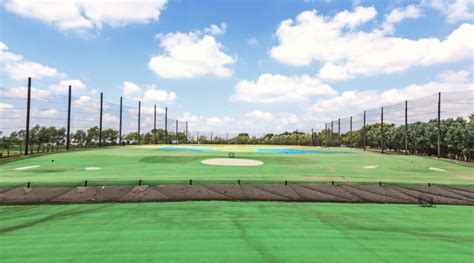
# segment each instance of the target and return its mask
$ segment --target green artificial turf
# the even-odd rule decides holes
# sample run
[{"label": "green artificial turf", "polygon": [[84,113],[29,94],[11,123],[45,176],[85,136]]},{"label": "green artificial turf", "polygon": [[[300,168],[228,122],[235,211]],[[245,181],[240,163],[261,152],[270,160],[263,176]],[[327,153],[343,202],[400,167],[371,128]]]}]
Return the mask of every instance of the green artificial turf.
[{"label": "green artificial turf", "polygon": [[134,203],[112,204],[12,206],[0,206],[0,262],[143,262],[160,261],[199,262],[422,262],[473,262],[474,238],[473,206],[440,206],[425,208],[414,205],[300,203],[256,202],[249,203],[235,202],[180,202],[176,203]]},{"label": "green artificial turf", "polygon": [[[217,146],[206,146],[224,150],[215,152],[157,151],[158,146],[127,146],[74,152],[40,155],[0,164],[0,185],[12,185],[23,184],[29,181],[38,186],[42,183],[50,184],[75,185],[87,180],[91,183],[104,184],[135,183],[140,179],[150,182],[185,182],[190,179],[197,183],[201,181],[230,182],[239,179],[243,181],[252,181],[281,182],[285,180],[296,182],[305,181],[338,181],[361,182],[427,183],[452,184],[472,184],[474,177],[473,165],[459,164],[452,161],[428,157],[397,155],[385,155],[357,150],[343,149],[354,153],[316,153],[292,154],[245,152],[235,151],[236,158],[245,158],[263,161],[265,165],[250,167],[222,167],[203,165],[201,161],[210,158],[228,156],[228,149]],[[19,171],[14,168],[38,165],[42,167]],[[85,167],[101,167],[103,170],[85,171]],[[446,171],[432,171],[430,167],[442,169]],[[368,169],[363,166],[378,166],[374,169]],[[234,150],[240,150],[239,146],[232,146]],[[244,150],[250,146],[242,146]]]}]

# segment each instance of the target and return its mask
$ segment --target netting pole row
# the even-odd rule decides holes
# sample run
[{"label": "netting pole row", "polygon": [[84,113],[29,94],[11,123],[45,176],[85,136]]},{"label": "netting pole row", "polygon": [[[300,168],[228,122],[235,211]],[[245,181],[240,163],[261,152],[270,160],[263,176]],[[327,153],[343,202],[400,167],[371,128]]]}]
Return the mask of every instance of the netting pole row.
[{"label": "netting pole row", "polygon": [[439,159],[441,156],[441,128],[440,123],[441,103],[441,92],[439,92],[438,95],[438,109],[437,126],[437,153]]},{"label": "netting pole row", "polygon": [[168,142],[168,124],[167,120],[168,112],[167,107],[165,107],[165,140],[167,144]]},{"label": "netting pole row", "polygon": [[178,137],[178,122],[180,121],[176,120],[176,135],[175,133],[176,144],[179,144]]},{"label": "netting pole row", "polygon": [[137,144],[140,145],[140,141],[141,137],[140,135],[141,113],[141,101],[138,101],[138,139]]},{"label": "netting pole row", "polygon": [[352,141],[352,116],[350,116],[350,137],[349,139],[350,147],[351,149],[353,144]]},{"label": "netting pole row", "polygon": [[120,97],[120,105],[119,122],[119,144],[122,145],[122,97]]},{"label": "netting pole row", "polygon": [[229,135],[227,131],[226,136],[226,143],[229,144]]},{"label": "netting pole row", "polygon": [[311,145],[314,146],[314,132],[312,128],[311,131]]},{"label": "netting pole row", "polygon": [[213,133],[211,131],[211,137],[210,138],[212,144],[213,138]]},{"label": "netting pole row", "polygon": [[341,136],[340,121],[340,117],[338,120],[338,142],[340,148],[342,143]]},{"label": "netting pole row", "polygon": [[154,106],[154,121],[153,136],[154,144],[157,144],[156,133],[156,103]]},{"label": "netting pole row", "polygon": [[365,152],[366,148],[366,111],[364,111],[363,116],[363,149]]},{"label": "netting pole row", "polygon": [[100,111],[99,128],[99,147],[102,147],[102,126],[103,104],[103,94],[101,91],[100,96]]},{"label": "netting pole row", "polygon": [[27,105],[26,122],[25,141],[25,155],[29,155],[28,154],[29,148],[28,150],[29,144],[29,133],[30,119],[30,115],[31,97],[31,77],[29,77],[28,80],[27,100]]},{"label": "netting pole row", "polygon": [[383,118],[383,105],[381,108],[381,152],[383,155],[384,151],[384,136],[383,123],[384,125]]},{"label": "netting pole row", "polygon": [[67,125],[67,129],[66,146],[66,150],[69,150],[70,146],[70,128],[71,110],[71,98],[72,92],[71,85],[69,85],[68,90],[68,108]]},{"label": "netting pole row", "polygon": [[408,111],[408,103],[406,99],[405,104],[405,154],[408,155],[408,122],[407,118],[408,114],[407,115]]},{"label": "netting pole row", "polygon": [[199,131],[197,131],[196,134],[196,139],[198,145],[199,143]]}]

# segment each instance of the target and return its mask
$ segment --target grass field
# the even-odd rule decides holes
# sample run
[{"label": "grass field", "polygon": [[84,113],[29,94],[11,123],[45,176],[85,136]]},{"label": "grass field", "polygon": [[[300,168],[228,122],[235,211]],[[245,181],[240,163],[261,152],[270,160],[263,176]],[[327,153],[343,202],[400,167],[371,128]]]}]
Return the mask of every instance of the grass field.
[{"label": "grass field", "polygon": [[180,202],[176,203],[144,203],[77,205],[0,206],[0,257],[3,262],[31,261],[38,262],[133,262],[165,261],[196,262],[414,262],[472,262],[474,249],[474,227],[472,206],[438,206],[429,209],[411,205],[300,203],[254,202],[249,203],[235,202]]},{"label": "grass field", "polygon": [[[252,181],[314,181],[382,182],[410,183],[472,184],[474,177],[474,170],[472,165],[456,163],[452,161],[428,157],[397,155],[385,155],[348,149],[333,149],[333,152],[324,152],[297,154],[255,152],[255,149],[263,146],[208,146],[218,150],[209,152],[169,151],[156,150],[162,146],[132,146],[124,148],[120,147],[33,156],[0,164],[0,177],[2,185],[22,184],[29,181],[37,184],[41,183],[78,184],[85,180],[100,183],[114,183],[141,180],[168,182],[186,181],[192,178],[195,182],[204,181],[233,181],[238,179]],[[227,157],[229,152],[234,152],[236,157],[263,161],[265,165],[252,167],[218,167],[201,164],[202,160],[217,157]],[[40,167],[23,170],[14,170],[18,168],[40,165]],[[101,170],[87,171],[86,167],[99,167]],[[298,147],[304,149],[313,149],[310,147]]]},{"label": "grass field", "polygon": [[[244,180],[279,181],[338,181],[361,182],[433,183],[448,184],[472,184],[474,178],[473,165],[460,164],[447,160],[439,160],[429,157],[397,155],[385,155],[357,150],[344,149],[333,152],[324,152],[299,154],[267,153],[255,152],[256,146],[206,146],[219,150],[210,152],[166,151],[156,150],[161,146],[133,146],[125,148],[121,147],[34,156],[0,164],[0,178],[3,184],[21,184],[29,181],[33,183],[79,183],[85,180],[107,183],[113,183],[140,180],[153,180],[167,182],[193,180],[197,182],[201,180],[219,181]],[[201,164],[202,160],[217,157],[227,157],[228,152],[235,152],[237,158],[244,158],[263,161],[265,165],[252,167],[220,167]],[[23,170],[14,170],[18,168],[39,165],[40,167]],[[99,167],[101,170],[89,171],[84,169],[88,167]],[[437,171],[428,168],[442,169]]]}]

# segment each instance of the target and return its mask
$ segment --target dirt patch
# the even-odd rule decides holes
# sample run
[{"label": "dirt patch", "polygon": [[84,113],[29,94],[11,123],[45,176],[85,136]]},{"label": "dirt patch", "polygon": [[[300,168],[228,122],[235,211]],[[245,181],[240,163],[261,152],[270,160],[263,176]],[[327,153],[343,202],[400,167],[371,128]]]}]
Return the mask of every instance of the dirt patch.
[{"label": "dirt patch", "polygon": [[232,158],[214,158],[212,159],[208,159],[201,161],[201,163],[206,165],[227,166],[258,166],[263,165],[262,161],[246,159]]},{"label": "dirt patch", "polygon": [[108,202],[148,202],[216,200],[255,201],[319,202],[373,203],[419,204],[422,197],[430,199],[435,204],[474,205],[474,187],[430,186],[400,186],[341,184],[285,184],[213,184],[191,185],[125,186],[92,186],[79,188],[75,187],[37,187],[31,188],[27,191],[22,187],[11,188],[7,191],[0,193],[0,205],[45,204],[103,203]]}]

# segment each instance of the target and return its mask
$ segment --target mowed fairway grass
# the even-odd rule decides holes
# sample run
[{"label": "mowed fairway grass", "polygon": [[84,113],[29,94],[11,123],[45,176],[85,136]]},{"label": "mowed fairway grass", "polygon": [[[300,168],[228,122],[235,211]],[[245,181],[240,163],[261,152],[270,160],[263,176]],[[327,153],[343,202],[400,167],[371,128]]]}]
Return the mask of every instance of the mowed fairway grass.
[{"label": "mowed fairway grass", "polygon": [[300,203],[255,202],[213,202],[139,203],[67,205],[7,206],[0,207],[0,262],[149,262],[153,261],[176,262],[419,262],[473,262],[474,235],[473,208],[468,206],[439,206],[428,208],[412,205]]},{"label": "mowed fairway grass", "polygon": [[[12,185],[30,182],[37,184],[41,183],[76,184],[88,179],[90,183],[125,183],[141,179],[158,182],[184,182],[190,179],[195,181],[232,182],[238,179],[244,181],[256,181],[279,182],[286,180],[295,182],[306,181],[380,182],[411,183],[473,184],[474,170],[472,165],[458,163],[448,160],[439,160],[429,157],[381,154],[349,149],[332,149],[336,152],[326,152],[295,154],[255,152],[255,149],[263,146],[206,146],[219,150],[210,152],[170,151],[157,150],[160,146],[130,146],[40,155],[0,163],[0,185]],[[212,166],[201,164],[202,160],[218,157],[227,158],[229,152],[234,152],[236,157],[264,161],[262,166],[246,167]],[[97,167],[101,170],[87,171],[86,167]],[[30,166],[40,166],[24,170],[15,169]],[[318,149],[309,147],[299,147],[303,149]]]}]

